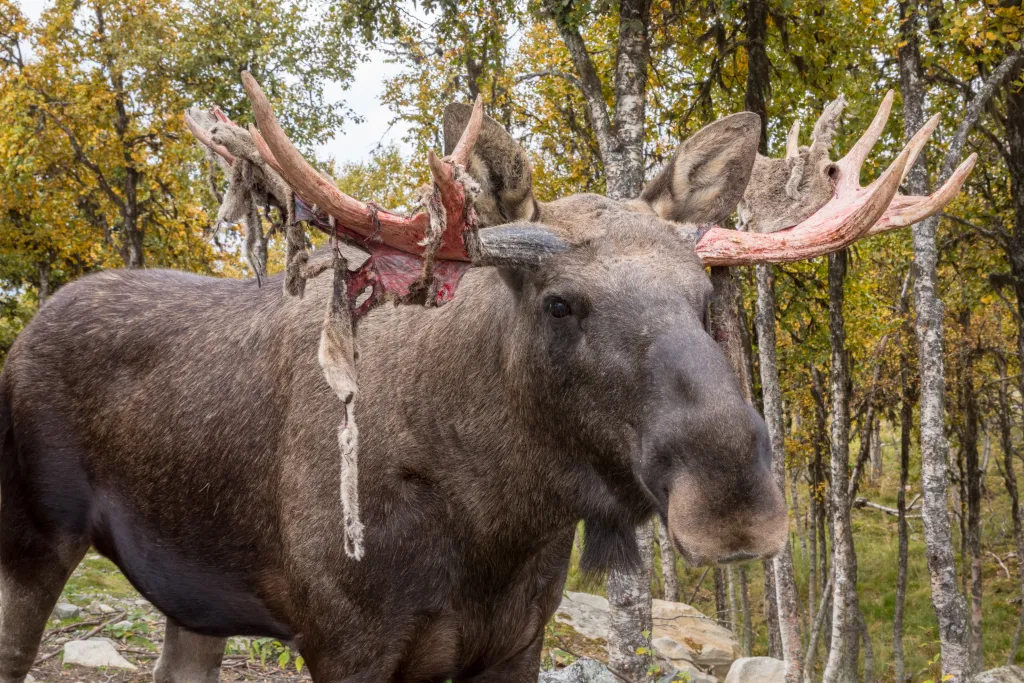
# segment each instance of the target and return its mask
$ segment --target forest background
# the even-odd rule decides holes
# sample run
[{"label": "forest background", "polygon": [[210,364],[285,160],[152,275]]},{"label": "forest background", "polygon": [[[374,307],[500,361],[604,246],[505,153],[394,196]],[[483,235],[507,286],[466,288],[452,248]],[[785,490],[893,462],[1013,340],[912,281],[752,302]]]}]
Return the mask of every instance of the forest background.
[{"label": "forest background", "polygon": [[[346,193],[390,208],[416,210],[414,190],[426,180],[426,151],[442,149],[441,114],[446,104],[482,96],[486,108],[530,153],[539,200],[585,191],[629,197],[667,161],[678,143],[711,120],[746,108],[763,116],[762,153],[782,156],[791,124],[800,120],[806,137],[823,106],[842,93],[849,100],[833,159],[855,142],[889,88],[897,92],[893,116],[864,171],[872,179],[927,117],[938,114],[940,126],[904,189],[925,194],[971,151],[980,159],[963,192],[936,221],[861,241],[838,256],[770,268],[740,268],[718,274],[731,289],[751,397],[772,423],[791,515],[790,564],[755,563],[707,572],[687,567],[654,535],[652,593],[690,601],[735,628],[748,652],[787,659],[791,681],[807,675],[828,680],[961,680],[972,672],[1024,659],[1020,644],[1024,610],[1024,543],[1018,485],[1024,466],[1024,375],[1024,9],[1019,1],[635,0],[427,0],[418,4],[369,0],[56,0],[34,21],[12,0],[0,0],[0,360],[37,309],[60,285],[103,268],[169,267],[224,277],[249,277],[238,227],[215,224],[222,183],[182,123],[184,108],[218,106],[243,125],[253,120],[238,77],[246,68],[265,86],[292,139],[309,152],[358,118],[344,99],[359,63],[383,56],[393,67],[377,93],[404,134],[356,163],[319,159]],[[283,238],[271,237],[269,270],[282,269]],[[644,652],[633,643],[622,656],[642,660]]]}]

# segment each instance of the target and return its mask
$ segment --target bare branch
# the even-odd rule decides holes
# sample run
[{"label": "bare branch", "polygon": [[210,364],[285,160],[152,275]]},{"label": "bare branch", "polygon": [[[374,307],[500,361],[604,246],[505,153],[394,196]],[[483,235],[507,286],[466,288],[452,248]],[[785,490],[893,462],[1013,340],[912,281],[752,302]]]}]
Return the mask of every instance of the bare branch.
[{"label": "bare branch", "polygon": [[550,69],[546,69],[540,71],[524,74],[516,78],[514,82],[517,84],[533,79],[549,76],[558,77],[568,82],[578,89],[583,93],[583,87],[581,82],[576,76],[562,71]]}]

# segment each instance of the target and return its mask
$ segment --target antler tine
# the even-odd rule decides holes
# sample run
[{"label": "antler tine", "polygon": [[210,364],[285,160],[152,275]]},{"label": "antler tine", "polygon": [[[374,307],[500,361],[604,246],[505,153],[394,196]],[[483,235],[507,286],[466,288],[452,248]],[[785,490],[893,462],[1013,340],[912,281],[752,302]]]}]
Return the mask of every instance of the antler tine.
[{"label": "antler tine", "polygon": [[870,151],[880,136],[889,118],[894,98],[894,92],[890,89],[885,96],[871,124],[857,142],[837,164],[841,172],[838,183],[840,192],[844,189],[856,189],[859,185],[859,178],[861,169]]},{"label": "antler tine", "polygon": [[871,229],[868,234],[872,235],[913,224],[939,212],[957,195],[976,163],[978,153],[972,153],[956,170],[942,186],[927,197],[913,196],[897,196],[883,216]]},{"label": "antler tine", "polygon": [[201,127],[190,114],[185,113],[184,118],[185,124],[193,135],[204,145],[212,150],[223,158],[230,165],[234,163],[235,157],[224,147],[214,142],[206,130]]},{"label": "antler tine", "polygon": [[255,146],[258,152],[265,162],[270,166],[281,176],[282,172],[281,166],[259,131],[254,124],[248,124],[248,130]]},{"label": "antler tine", "polygon": [[923,149],[930,137],[937,127],[940,121],[940,115],[936,114],[928,120],[924,126],[914,135],[908,145],[911,150],[904,173],[904,176],[901,181],[905,179],[914,165],[920,153]]},{"label": "antler tine", "polygon": [[483,120],[483,111],[482,96],[478,94],[469,121],[458,142],[449,157],[452,162],[467,168],[472,150],[480,133]]},{"label": "antler tine", "polygon": [[906,148],[886,170],[873,187],[858,191],[853,201],[836,197],[809,218],[792,228],[773,233],[748,233],[712,227],[698,242],[696,250],[705,266],[735,265],[749,265],[755,263],[797,261],[834,252],[851,244],[865,235],[883,215],[896,193],[911,151]]},{"label": "antler tine", "polygon": [[229,124],[235,126],[237,125],[223,112],[219,106],[214,106],[213,109],[214,116],[222,123]]},{"label": "antler tine", "polygon": [[795,120],[787,137],[786,152],[786,159],[797,157],[799,153],[799,144],[800,120]]},{"label": "antler tine", "polygon": [[[904,147],[902,151],[908,153],[908,159],[901,182],[906,178],[931,135],[937,127],[940,117],[939,115],[935,115],[921,127]],[[880,177],[868,185],[866,189],[871,189],[879,182]],[[898,202],[901,195],[897,195],[897,198],[893,200]]]}]

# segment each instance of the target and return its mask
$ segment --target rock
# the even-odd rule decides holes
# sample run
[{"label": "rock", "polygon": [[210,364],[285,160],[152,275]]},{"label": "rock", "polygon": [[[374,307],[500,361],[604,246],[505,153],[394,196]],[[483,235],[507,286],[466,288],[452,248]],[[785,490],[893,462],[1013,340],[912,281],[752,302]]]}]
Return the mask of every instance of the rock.
[{"label": "rock", "polygon": [[81,609],[73,604],[67,603],[58,603],[55,608],[53,614],[58,620],[63,620],[81,617]]},{"label": "rock", "polygon": [[134,625],[131,620],[123,620],[114,624],[110,628],[118,630],[128,630],[132,629]]},{"label": "rock", "polygon": [[[741,654],[740,647],[730,631],[689,605],[653,599],[652,608],[654,626],[652,643],[659,657],[677,669],[690,671],[694,681],[712,681],[711,677],[700,670],[712,670],[720,679],[724,677],[730,666]],[[567,592],[555,614],[556,620],[566,623],[582,636],[593,639],[607,639],[610,621],[610,605],[604,597],[585,593]]]},{"label": "rock", "polygon": [[730,631],[689,605],[654,599],[652,603],[652,613],[654,622],[653,639],[667,645],[661,638],[668,638],[687,650],[688,659],[680,653],[678,649],[672,648],[672,661],[689,661],[706,670],[713,670],[717,677],[722,677],[728,671],[730,666],[741,654],[740,646]]},{"label": "rock", "polygon": [[[689,683],[718,683],[718,680],[714,676],[697,669],[695,665],[685,663],[679,668],[677,673],[689,675]],[[668,683],[673,680],[683,680],[682,676],[676,678],[674,674],[673,676],[661,679],[658,683]]]},{"label": "rock", "polygon": [[89,614],[96,615],[113,614],[116,610],[108,605],[100,603],[94,600],[86,609]]},{"label": "rock", "polygon": [[27,675],[24,681],[24,683],[37,683],[31,674]]},{"label": "rock", "polygon": [[1024,668],[1016,666],[1006,666],[981,673],[973,679],[973,683],[1024,683]]},{"label": "rock", "polygon": [[593,639],[606,639],[608,634],[610,622],[610,605],[605,598],[593,594],[572,592],[567,591],[555,614],[555,618],[568,624],[581,635]]},{"label": "rock", "polygon": [[105,638],[91,638],[83,641],[70,641],[65,644],[63,652],[63,665],[71,664],[93,668],[108,667],[135,671],[137,668],[121,656],[114,647],[113,641]]},{"label": "rock", "polygon": [[750,657],[738,659],[733,663],[725,680],[726,683],[772,683],[785,680],[785,666],[783,661],[768,657]]},{"label": "rock", "polygon": [[689,649],[666,636],[652,639],[652,645],[659,656],[663,659],[677,666],[679,662],[693,663],[693,655]]},{"label": "rock", "polygon": [[570,666],[560,670],[541,672],[538,683],[620,683],[619,679],[614,676],[604,665],[595,660],[587,658],[580,658]]}]

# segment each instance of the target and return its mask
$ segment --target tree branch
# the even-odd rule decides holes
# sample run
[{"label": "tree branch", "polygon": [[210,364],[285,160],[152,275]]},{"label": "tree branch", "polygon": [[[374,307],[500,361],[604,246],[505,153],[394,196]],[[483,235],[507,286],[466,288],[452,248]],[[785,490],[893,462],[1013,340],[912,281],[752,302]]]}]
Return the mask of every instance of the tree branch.
[{"label": "tree branch", "polygon": [[514,83],[517,84],[533,79],[548,76],[552,76],[560,78],[568,82],[578,89],[583,93],[583,86],[581,82],[576,76],[562,71],[550,69],[546,69],[540,71],[524,74],[516,78]]},{"label": "tree branch", "polygon": [[52,113],[43,108],[44,115],[48,117],[64,132],[72,147],[77,160],[94,174],[100,187],[109,198],[120,208],[124,209],[124,200],[117,195],[107,181],[100,167],[88,157],[72,130]]},{"label": "tree branch", "polygon": [[571,22],[568,15],[573,6],[559,7],[549,1],[546,8],[556,25],[576,68],[579,77],[580,89],[586,99],[588,116],[599,146],[601,156],[606,165],[613,153],[615,146],[615,140],[611,126],[607,103],[604,98],[602,83],[577,26]]},{"label": "tree branch", "polygon": [[964,115],[949,145],[948,151],[942,166],[939,182],[945,182],[952,174],[958,162],[969,133],[977,122],[986,104],[995,92],[1011,74],[1017,66],[1024,61],[1024,50],[1017,50],[1006,57],[991,73],[975,96],[970,102]]}]

